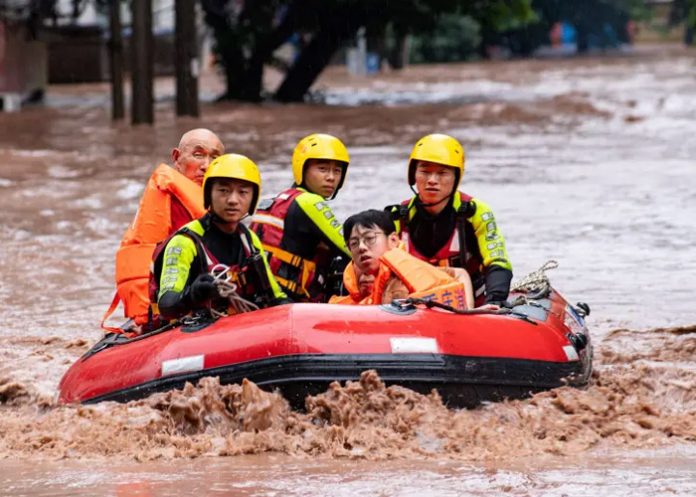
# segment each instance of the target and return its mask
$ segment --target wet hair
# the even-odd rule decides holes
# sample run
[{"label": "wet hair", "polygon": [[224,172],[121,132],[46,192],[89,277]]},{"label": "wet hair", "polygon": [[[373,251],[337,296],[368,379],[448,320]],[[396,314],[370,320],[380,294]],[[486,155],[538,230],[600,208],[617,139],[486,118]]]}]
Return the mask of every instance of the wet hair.
[{"label": "wet hair", "polygon": [[347,245],[354,226],[361,226],[365,228],[378,228],[388,236],[396,231],[396,228],[393,220],[391,214],[383,210],[369,209],[353,215],[348,218],[343,225],[343,229],[344,239]]}]

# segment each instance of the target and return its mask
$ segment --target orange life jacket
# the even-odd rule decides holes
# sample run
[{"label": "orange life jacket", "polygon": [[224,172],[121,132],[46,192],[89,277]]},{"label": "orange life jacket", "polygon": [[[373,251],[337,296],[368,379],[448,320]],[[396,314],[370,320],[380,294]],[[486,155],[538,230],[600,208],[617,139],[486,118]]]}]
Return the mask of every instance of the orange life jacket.
[{"label": "orange life jacket", "polygon": [[466,289],[465,285],[438,268],[409,254],[400,248],[395,248],[384,253],[380,258],[380,266],[374,282],[373,290],[369,296],[361,299],[357,275],[352,262],[345,268],[343,281],[345,288],[349,291],[349,296],[335,296],[331,298],[330,303],[345,304],[381,304],[384,291],[390,277],[395,276],[406,285],[409,292],[409,297],[428,298],[461,309],[466,309]]},{"label": "orange life jacket", "polygon": [[146,186],[135,217],[122,238],[121,244],[116,254],[116,268],[115,275],[117,290],[111,305],[103,317],[102,327],[108,331],[119,331],[105,326],[104,322],[112,314],[119,302],[123,302],[125,316],[134,319],[137,325],[147,322],[149,306],[148,284],[151,260],[156,244],[167,238],[175,230],[171,223],[171,204],[173,195],[191,216],[191,220],[199,218],[205,214],[202,191],[200,186],[173,168],[165,164],[160,164],[152,174]]}]

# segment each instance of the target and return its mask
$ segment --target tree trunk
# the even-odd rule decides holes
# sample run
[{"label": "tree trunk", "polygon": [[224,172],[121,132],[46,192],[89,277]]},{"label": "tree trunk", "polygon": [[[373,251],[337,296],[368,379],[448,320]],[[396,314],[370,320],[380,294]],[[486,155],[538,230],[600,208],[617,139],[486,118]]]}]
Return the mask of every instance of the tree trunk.
[{"label": "tree trunk", "polygon": [[239,42],[234,35],[233,27],[228,22],[227,15],[223,5],[227,2],[222,1],[204,0],[202,4],[205,15],[205,21],[212,29],[215,42],[215,48],[216,56],[219,58],[218,63],[222,67],[224,71],[227,89],[221,98],[226,99],[234,98],[241,94],[242,85],[238,75],[243,73],[244,61]]},{"label": "tree trunk", "polygon": [[[224,69],[227,89],[221,99],[238,100],[256,102],[260,101],[262,96],[264,66],[269,60],[276,49],[289,38],[296,28],[298,18],[295,14],[295,3],[293,2],[280,24],[276,28],[271,28],[272,17],[265,18],[263,10],[264,6],[259,3],[248,3],[239,19],[253,24],[253,30],[242,30],[239,25],[233,26],[228,23],[226,11],[222,7],[226,2],[222,0],[214,1],[203,1],[207,24],[212,27],[216,43],[216,52]],[[250,55],[245,56],[244,50],[250,46],[255,48]]]},{"label": "tree trunk", "polygon": [[329,12],[317,12],[317,15],[325,21],[314,35],[310,42],[305,46],[292,66],[274,96],[276,100],[283,102],[301,102],[319,75],[329,63],[331,58],[344,42],[355,35],[359,27],[363,25],[367,14],[363,11],[349,5],[343,8]]},{"label": "tree trunk", "polygon": [[132,61],[131,69],[132,87],[131,116],[132,124],[139,124],[143,123],[152,124],[154,120],[154,98],[153,91],[154,65],[154,45],[152,29],[152,0],[143,0],[131,3],[132,21],[131,53]]},{"label": "tree trunk", "polygon": [[301,53],[287,74],[281,85],[275,93],[275,99],[282,102],[301,102],[316,79],[328,64],[332,55],[340,46],[341,40],[325,31],[318,33]]},{"label": "tree trunk", "polygon": [[112,100],[112,120],[122,120],[125,114],[124,105],[123,72],[124,74],[124,60],[122,34],[122,28],[120,12],[121,4],[120,0],[114,0],[110,5],[110,27],[109,54],[112,90],[111,92]]},{"label": "tree trunk", "polygon": [[274,51],[284,43],[292,34],[295,28],[295,19],[293,13],[288,13],[280,24],[270,33],[264,36],[260,35],[256,45],[256,49],[249,60],[244,78],[245,97],[244,100],[253,101],[260,101],[263,88],[263,77],[264,65],[270,61]]},{"label": "tree trunk", "polygon": [[577,53],[586,53],[589,48],[589,28],[583,23],[579,23],[575,25],[576,33]]},{"label": "tree trunk", "polygon": [[183,116],[187,115],[197,117],[199,116],[198,78],[198,68],[199,60],[197,45],[197,35],[195,13],[195,0],[175,0],[175,57],[176,79],[176,108],[177,116]]},{"label": "tree trunk", "polygon": [[239,99],[244,94],[241,74],[244,75],[244,60],[241,53],[234,47],[227,46],[220,49],[218,53],[222,60],[222,66],[224,67],[226,82],[226,91],[222,98],[226,99]]},{"label": "tree trunk", "polygon": [[407,63],[408,59],[408,54],[407,35],[403,34],[397,34],[394,41],[394,46],[391,47],[387,56],[387,60],[391,68],[395,70],[403,69]]}]

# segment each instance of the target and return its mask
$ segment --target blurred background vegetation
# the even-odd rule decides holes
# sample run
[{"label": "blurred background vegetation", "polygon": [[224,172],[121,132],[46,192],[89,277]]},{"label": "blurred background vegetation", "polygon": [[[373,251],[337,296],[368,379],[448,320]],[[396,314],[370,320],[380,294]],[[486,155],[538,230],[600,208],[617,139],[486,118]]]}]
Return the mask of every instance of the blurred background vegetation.
[{"label": "blurred background vegetation", "polygon": [[[388,67],[396,71],[410,63],[439,63],[491,57],[518,57],[558,53],[567,55],[563,48],[571,47],[570,54],[619,48],[634,42],[637,36],[657,40],[670,34],[675,27],[682,29],[684,42],[692,43],[696,16],[696,0],[428,0],[268,0],[262,1],[228,0],[198,0],[199,11],[210,36],[215,61],[227,86],[221,98],[254,101],[270,98],[280,101],[302,101],[317,78],[328,64],[349,62],[356,47],[369,54],[367,72]],[[35,31],[46,25],[58,25],[77,20],[88,7],[107,17],[111,0],[0,0],[0,19],[28,23]],[[275,89],[263,88],[264,69],[272,65],[284,73],[281,84]],[[162,9],[174,5],[174,0],[152,0],[156,8]],[[115,0],[126,10],[131,0]]]}]

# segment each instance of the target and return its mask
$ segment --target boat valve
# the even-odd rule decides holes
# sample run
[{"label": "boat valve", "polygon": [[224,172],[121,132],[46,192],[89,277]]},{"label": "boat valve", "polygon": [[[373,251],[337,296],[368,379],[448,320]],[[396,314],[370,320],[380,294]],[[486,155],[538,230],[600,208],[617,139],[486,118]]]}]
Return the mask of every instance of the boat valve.
[{"label": "boat valve", "polygon": [[577,309],[575,309],[578,315],[583,318],[590,315],[591,311],[590,307],[587,303],[583,302],[577,302],[576,305]]},{"label": "boat valve", "polygon": [[394,308],[399,311],[404,311],[415,310],[416,308],[414,300],[409,298],[403,299],[393,299],[390,305]]},{"label": "boat valve", "polygon": [[583,333],[567,333],[567,337],[571,343],[578,352],[586,348],[588,341],[587,336]]}]

